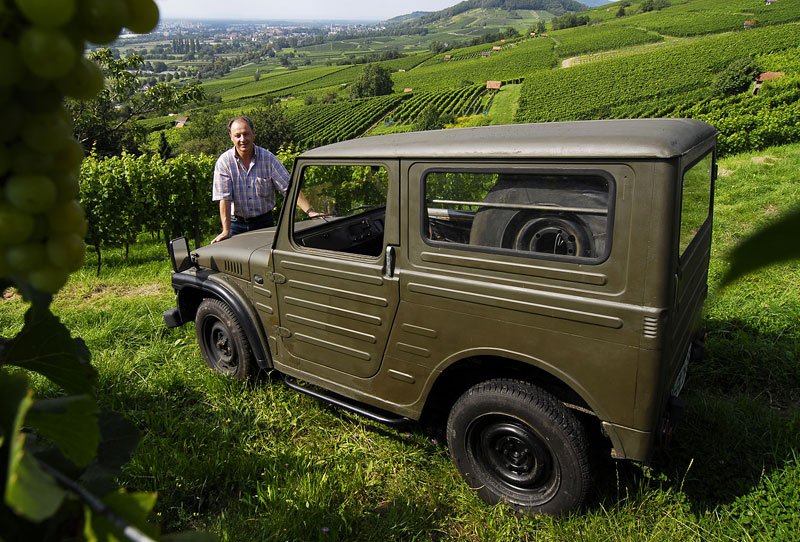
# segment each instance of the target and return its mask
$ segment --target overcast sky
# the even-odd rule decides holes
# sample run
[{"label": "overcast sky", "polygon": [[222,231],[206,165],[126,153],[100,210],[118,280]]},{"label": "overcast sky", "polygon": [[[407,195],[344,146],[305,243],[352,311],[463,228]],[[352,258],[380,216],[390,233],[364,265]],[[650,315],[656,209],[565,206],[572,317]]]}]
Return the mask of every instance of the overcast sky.
[{"label": "overcast sky", "polygon": [[461,0],[402,0],[398,1],[376,0],[288,0],[267,2],[259,0],[233,4],[218,0],[155,0],[159,7],[162,18],[171,18],[258,20],[318,20],[327,19],[350,20],[358,19],[367,20],[383,20],[415,11],[437,11],[457,4]]}]

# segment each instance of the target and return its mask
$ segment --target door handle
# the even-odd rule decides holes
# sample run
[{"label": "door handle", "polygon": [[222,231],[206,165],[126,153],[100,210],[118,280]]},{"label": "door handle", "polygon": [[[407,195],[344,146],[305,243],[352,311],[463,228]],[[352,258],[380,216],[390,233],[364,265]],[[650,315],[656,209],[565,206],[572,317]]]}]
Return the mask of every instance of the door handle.
[{"label": "door handle", "polygon": [[395,246],[386,246],[385,265],[385,275],[389,278],[393,278],[395,269]]}]

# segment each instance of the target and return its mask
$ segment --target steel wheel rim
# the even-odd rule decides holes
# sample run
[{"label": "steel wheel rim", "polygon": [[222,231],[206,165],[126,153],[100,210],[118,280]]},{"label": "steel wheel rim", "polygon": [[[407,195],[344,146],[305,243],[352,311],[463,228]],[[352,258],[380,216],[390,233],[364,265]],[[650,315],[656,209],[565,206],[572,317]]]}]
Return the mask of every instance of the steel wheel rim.
[{"label": "steel wheel rim", "polygon": [[221,370],[228,373],[234,372],[237,366],[235,345],[231,336],[226,326],[220,320],[215,320],[207,325],[205,334],[208,350],[217,367]]},{"label": "steel wheel rim", "polygon": [[466,434],[468,453],[473,461],[484,468],[496,483],[519,495],[522,500],[535,496],[538,501],[545,501],[555,494],[559,486],[561,477],[555,457],[543,439],[527,425],[514,418],[498,415],[488,415],[473,421]]},{"label": "steel wheel rim", "polygon": [[528,222],[520,228],[513,242],[513,249],[549,254],[574,256],[582,252],[583,248],[574,232],[559,220],[545,219],[536,219]]}]

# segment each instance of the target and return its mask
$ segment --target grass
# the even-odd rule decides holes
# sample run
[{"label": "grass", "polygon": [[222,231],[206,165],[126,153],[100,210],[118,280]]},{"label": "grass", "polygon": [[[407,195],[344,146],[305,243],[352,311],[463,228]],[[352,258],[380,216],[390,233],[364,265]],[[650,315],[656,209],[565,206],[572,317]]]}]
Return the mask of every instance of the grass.
[{"label": "grass", "polygon": [[[790,540],[800,529],[800,459],[797,436],[800,432],[800,293],[800,266],[797,262],[763,270],[721,291],[717,286],[728,250],[749,231],[800,203],[800,144],[722,159],[716,193],[715,238],[705,321],[708,331],[706,360],[692,365],[684,392],[686,411],[671,448],[646,469],[624,463],[602,462],[595,490],[584,510],[565,519],[517,517],[502,507],[488,507],[460,480],[443,444],[418,431],[400,431],[379,426],[296,393],[267,378],[249,385],[216,376],[203,366],[191,324],[170,331],[164,327],[160,314],[175,303],[169,285],[170,269],[162,241],[142,240],[125,263],[121,250],[105,250],[103,272],[95,277],[92,255],[55,301],[54,309],[74,332],[87,341],[100,374],[99,397],[104,407],[120,411],[140,428],[142,440],[121,481],[127,488],[159,492],[155,518],[165,530],[206,529],[229,541],[250,540],[460,540]],[[8,336],[18,329],[26,306],[19,297],[7,292],[0,311],[0,335]]]},{"label": "grass", "polygon": [[521,84],[510,84],[502,87],[495,95],[489,112],[492,124],[511,124],[517,109],[518,101],[522,86]]}]

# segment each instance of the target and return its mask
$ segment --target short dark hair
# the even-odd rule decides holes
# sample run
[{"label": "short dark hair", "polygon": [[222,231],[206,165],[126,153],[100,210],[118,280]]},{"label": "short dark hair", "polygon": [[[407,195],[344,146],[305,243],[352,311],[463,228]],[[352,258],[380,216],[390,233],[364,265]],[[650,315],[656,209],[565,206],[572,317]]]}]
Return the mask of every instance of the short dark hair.
[{"label": "short dark hair", "polygon": [[233,124],[238,121],[242,121],[246,123],[254,133],[254,125],[252,120],[248,117],[244,115],[241,115],[230,120],[227,125],[229,134]]}]

